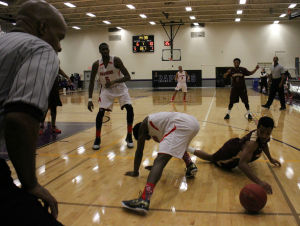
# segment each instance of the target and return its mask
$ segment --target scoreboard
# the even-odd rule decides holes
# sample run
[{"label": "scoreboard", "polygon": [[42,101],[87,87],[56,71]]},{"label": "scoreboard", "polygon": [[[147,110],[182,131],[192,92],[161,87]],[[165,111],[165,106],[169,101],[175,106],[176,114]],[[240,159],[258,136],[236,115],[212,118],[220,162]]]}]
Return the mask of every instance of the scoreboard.
[{"label": "scoreboard", "polygon": [[154,35],[139,35],[137,36],[133,36],[133,51],[134,53],[141,52],[154,52]]}]

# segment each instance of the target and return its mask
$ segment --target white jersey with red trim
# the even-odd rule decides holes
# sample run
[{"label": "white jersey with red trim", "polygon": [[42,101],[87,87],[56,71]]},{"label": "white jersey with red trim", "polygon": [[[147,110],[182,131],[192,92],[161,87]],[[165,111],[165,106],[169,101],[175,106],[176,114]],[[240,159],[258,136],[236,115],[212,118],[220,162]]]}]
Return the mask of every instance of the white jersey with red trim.
[{"label": "white jersey with red trim", "polygon": [[168,136],[171,133],[176,130],[176,126],[182,127],[181,126],[180,124],[187,124],[187,121],[189,121],[189,118],[194,117],[184,113],[174,112],[160,112],[158,113],[150,114],[148,117],[148,128],[149,134],[153,139],[157,138],[158,141],[162,141],[164,137]]},{"label": "white jersey with red trim", "polygon": [[187,77],[186,79],[187,75],[186,77],[186,72],[184,71],[180,72],[180,71],[177,72],[178,76],[178,77],[177,81],[181,83],[186,83]]},{"label": "white jersey with red trim", "polygon": [[[105,87],[106,82],[109,81],[113,81],[120,78],[123,78],[124,76],[119,69],[114,66],[114,56],[110,56],[110,59],[108,64],[106,68],[103,61],[103,59],[100,59],[99,62],[98,72],[99,80],[98,80],[102,87]],[[111,86],[112,87],[119,87],[121,86],[126,87],[125,83],[117,83]]]}]

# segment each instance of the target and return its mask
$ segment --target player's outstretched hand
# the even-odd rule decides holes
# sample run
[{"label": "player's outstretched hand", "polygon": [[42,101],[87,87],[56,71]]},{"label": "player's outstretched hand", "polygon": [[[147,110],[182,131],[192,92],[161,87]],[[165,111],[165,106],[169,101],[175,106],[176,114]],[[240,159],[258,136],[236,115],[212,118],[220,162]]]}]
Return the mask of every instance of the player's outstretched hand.
[{"label": "player's outstretched hand", "polygon": [[281,163],[277,160],[275,159],[271,159],[270,161],[274,166],[281,167]]},{"label": "player's outstretched hand", "polygon": [[269,184],[265,182],[261,182],[260,184],[264,189],[267,193],[268,194],[272,194],[272,188],[270,184],[269,186]]},{"label": "player's outstretched hand", "polygon": [[56,200],[50,193],[50,192],[39,184],[38,184],[32,189],[26,191],[33,195],[42,200],[44,204],[46,207],[50,207],[51,215],[53,215],[53,217],[57,218],[58,214],[58,205]]},{"label": "player's outstretched hand", "polygon": [[91,111],[92,112],[94,108],[93,102],[91,101],[88,102],[88,107],[89,111]]},{"label": "player's outstretched hand", "polygon": [[146,166],[145,169],[149,170],[150,172],[153,166],[151,164],[150,166]]},{"label": "player's outstretched hand", "polygon": [[129,171],[125,173],[126,176],[137,177],[139,176],[139,172]]}]

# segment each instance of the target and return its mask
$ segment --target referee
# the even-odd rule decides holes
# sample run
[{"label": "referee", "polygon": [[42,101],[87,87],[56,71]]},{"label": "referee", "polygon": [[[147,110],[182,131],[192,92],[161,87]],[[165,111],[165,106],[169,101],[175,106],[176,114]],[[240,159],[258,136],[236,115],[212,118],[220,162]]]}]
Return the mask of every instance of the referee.
[{"label": "referee", "polygon": [[268,100],[266,104],[262,105],[262,107],[269,109],[272,104],[276,94],[278,92],[280,100],[281,107],[280,110],[285,110],[286,108],[284,92],[284,85],[283,87],[284,81],[284,76],[285,70],[283,66],[278,63],[278,59],[279,60],[277,56],[276,55],[273,59],[274,64],[271,68],[271,75],[270,73],[269,78],[271,81],[271,85]]},{"label": "referee", "polygon": [[[7,225],[62,225],[56,220],[58,213],[58,207],[57,202],[50,192],[38,183],[35,171],[36,167],[35,156],[39,125],[39,123],[43,118],[44,111],[48,109],[48,97],[59,69],[59,61],[56,53],[61,50],[60,41],[64,38],[66,31],[66,24],[62,16],[56,8],[44,1],[27,1],[21,6],[17,16],[16,26],[12,31],[0,37],[0,140],[4,137],[9,157],[16,171],[22,186],[21,189],[14,185],[8,165],[4,159],[0,159],[0,208],[1,222],[7,222]],[[42,200],[44,204],[44,208],[38,200]],[[51,214],[47,213],[50,206]]]}]

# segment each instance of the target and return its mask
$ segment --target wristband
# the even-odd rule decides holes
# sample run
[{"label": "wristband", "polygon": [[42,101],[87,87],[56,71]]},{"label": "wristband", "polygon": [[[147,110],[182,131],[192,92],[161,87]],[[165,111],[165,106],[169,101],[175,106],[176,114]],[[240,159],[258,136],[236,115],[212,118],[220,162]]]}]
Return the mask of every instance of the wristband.
[{"label": "wristband", "polygon": [[92,98],[88,98],[88,101],[91,102],[92,102]]}]

